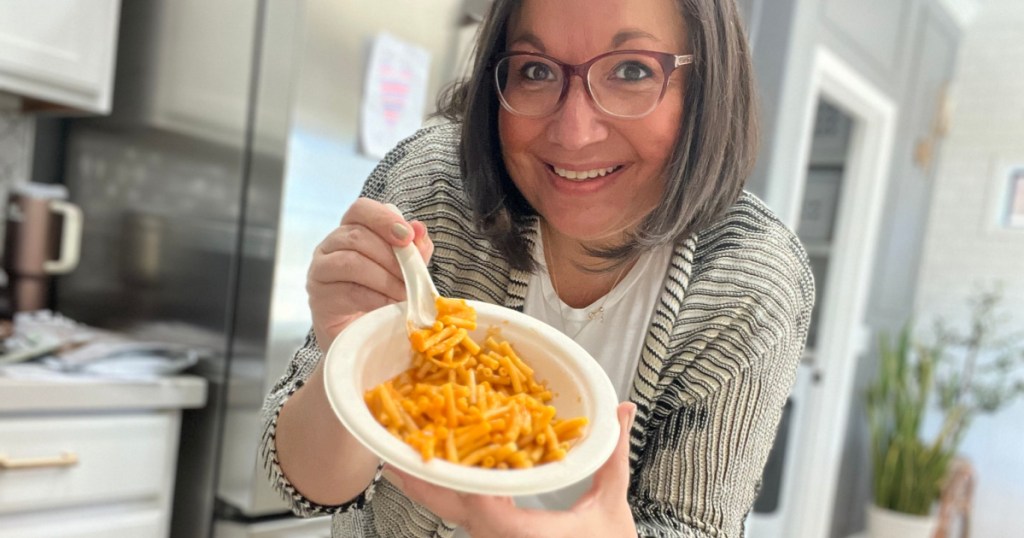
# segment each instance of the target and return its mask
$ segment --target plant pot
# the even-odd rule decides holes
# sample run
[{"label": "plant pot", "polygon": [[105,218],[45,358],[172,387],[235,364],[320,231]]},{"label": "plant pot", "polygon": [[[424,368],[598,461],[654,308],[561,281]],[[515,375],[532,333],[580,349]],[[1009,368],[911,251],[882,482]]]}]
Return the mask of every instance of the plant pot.
[{"label": "plant pot", "polygon": [[869,538],[933,538],[937,525],[937,515],[931,515],[923,516],[904,513],[878,507],[870,503],[867,508],[867,525]]}]

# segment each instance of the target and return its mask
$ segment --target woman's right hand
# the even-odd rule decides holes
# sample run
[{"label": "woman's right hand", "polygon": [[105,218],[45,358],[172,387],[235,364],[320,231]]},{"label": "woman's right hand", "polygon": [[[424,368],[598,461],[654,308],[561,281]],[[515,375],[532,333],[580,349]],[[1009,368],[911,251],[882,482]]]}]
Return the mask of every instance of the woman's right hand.
[{"label": "woman's right hand", "polygon": [[317,247],[307,275],[307,290],[315,334],[322,351],[326,349],[342,329],[363,314],[384,305],[405,300],[406,296],[401,270],[393,251],[393,246],[403,246],[413,241],[427,263],[433,251],[433,245],[423,224],[417,221],[408,222],[381,203],[365,198],[359,198],[345,213],[338,228],[332,231]]}]

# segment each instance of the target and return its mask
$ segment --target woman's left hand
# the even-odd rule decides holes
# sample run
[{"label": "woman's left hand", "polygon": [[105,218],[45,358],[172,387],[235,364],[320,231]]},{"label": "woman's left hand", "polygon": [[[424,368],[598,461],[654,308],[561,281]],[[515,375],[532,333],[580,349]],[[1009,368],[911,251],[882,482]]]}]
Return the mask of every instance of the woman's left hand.
[{"label": "woman's left hand", "polygon": [[384,475],[413,500],[427,508],[445,520],[463,527],[473,538],[503,538],[597,536],[634,537],[637,533],[627,498],[629,479],[629,433],[635,416],[636,406],[626,401],[618,406],[617,413],[620,426],[620,435],[615,449],[605,464],[594,474],[591,488],[567,511],[549,511],[517,508],[512,498],[462,493],[431,484],[389,467]]}]

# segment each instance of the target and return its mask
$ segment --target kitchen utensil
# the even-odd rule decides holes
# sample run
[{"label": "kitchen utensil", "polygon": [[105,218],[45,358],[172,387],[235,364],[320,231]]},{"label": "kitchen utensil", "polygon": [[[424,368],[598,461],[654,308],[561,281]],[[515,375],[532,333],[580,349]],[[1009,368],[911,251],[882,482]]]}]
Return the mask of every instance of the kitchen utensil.
[{"label": "kitchen utensil", "polygon": [[[414,244],[410,243],[402,247],[392,247],[401,268],[406,287],[407,296],[406,307],[406,314],[410,329],[432,326],[437,316],[435,301],[439,295],[433,283],[425,262]],[[400,210],[394,204],[386,204],[388,208],[397,214],[402,215]]]}]

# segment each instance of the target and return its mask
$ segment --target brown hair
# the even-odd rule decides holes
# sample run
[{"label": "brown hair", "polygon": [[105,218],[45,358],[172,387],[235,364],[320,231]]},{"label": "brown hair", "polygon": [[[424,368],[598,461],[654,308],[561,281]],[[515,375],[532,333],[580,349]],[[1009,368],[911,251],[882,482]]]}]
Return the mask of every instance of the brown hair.
[{"label": "brown hair", "polygon": [[[757,107],[752,63],[740,16],[734,0],[676,0],[686,24],[690,51],[696,58],[686,78],[683,119],[678,131],[677,144],[664,173],[666,183],[664,200],[645,217],[629,241],[592,252],[610,261],[611,269],[649,248],[681,240],[711,224],[737,200],[756,160],[758,140]],[[491,67],[497,55],[505,51],[509,21],[517,12],[522,0],[495,0],[477,35],[472,74],[444,92],[438,100],[439,115],[461,123],[461,173],[479,228],[516,269],[533,270],[536,266],[523,233],[535,212],[513,183],[503,163],[498,127],[499,101],[492,82]]]}]

